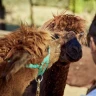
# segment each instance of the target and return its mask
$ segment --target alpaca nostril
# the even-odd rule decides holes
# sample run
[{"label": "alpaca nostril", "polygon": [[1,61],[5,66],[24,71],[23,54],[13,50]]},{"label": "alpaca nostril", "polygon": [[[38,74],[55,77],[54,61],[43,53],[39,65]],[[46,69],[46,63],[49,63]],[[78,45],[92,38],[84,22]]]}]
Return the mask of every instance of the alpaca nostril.
[{"label": "alpaca nostril", "polygon": [[[65,46],[62,46],[61,49],[60,59],[62,62],[65,61],[75,62],[79,60],[82,56],[82,48],[80,44],[77,40],[78,39],[74,38],[72,39],[65,44]],[[63,48],[64,47],[66,48]]]},{"label": "alpaca nostril", "polygon": [[72,50],[69,49],[66,54],[71,62],[74,62],[79,60],[82,56],[82,50],[80,46],[79,47],[75,46],[73,46]]}]

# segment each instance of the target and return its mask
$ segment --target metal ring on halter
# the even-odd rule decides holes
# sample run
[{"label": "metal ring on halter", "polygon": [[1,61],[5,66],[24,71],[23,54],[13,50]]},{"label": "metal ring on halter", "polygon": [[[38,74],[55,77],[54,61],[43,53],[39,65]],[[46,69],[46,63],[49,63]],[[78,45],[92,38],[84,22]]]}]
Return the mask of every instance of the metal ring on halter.
[{"label": "metal ring on halter", "polygon": [[43,76],[39,75],[40,76],[36,77],[35,81],[36,79],[36,81],[37,83],[39,79],[41,83],[42,79],[43,81]]}]

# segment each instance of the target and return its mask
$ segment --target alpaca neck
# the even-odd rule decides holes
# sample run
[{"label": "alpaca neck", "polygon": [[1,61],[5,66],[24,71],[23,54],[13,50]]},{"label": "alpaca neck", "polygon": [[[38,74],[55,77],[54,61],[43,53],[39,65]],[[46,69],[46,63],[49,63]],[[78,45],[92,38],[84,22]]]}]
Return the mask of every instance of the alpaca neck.
[{"label": "alpaca neck", "polygon": [[66,85],[66,81],[69,68],[69,64],[60,63],[58,60],[56,63],[54,63],[52,67],[45,72],[43,82],[42,80],[41,87],[41,92],[40,96],[63,96],[65,87]]}]

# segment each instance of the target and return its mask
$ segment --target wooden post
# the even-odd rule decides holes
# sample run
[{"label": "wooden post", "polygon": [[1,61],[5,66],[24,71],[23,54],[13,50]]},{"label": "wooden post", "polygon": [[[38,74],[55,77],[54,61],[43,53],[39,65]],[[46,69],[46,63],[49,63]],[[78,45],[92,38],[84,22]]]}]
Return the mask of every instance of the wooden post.
[{"label": "wooden post", "polygon": [[73,0],[73,12],[75,15],[76,9],[75,11],[76,6],[76,2],[77,1]]},{"label": "wooden post", "polygon": [[33,4],[32,0],[29,0],[30,6],[30,12],[31,22],[31,26],[34,26],[34,22],[33,13]]},{"label": "wooden post", "polygon": [[2,0],[0,0],[0,28],[1,30],[5,30],[6,29],[5,26],[5,21],[4,23],[5,15],[5,7],[3,5]]}]

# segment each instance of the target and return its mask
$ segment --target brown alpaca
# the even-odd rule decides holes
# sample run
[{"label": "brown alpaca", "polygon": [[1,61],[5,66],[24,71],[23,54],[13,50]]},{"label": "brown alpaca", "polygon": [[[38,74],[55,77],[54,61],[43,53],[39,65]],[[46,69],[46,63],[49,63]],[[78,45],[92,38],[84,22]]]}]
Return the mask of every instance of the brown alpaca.
[{"label": "brown alpaca", "polygon": [[[69,32],[69,34],[71,30],[72,31],[76,34],[78,35],[78,33],[83,33],[84,31],[84,26],[85,22],[84,24],[85,21],[79,17],[77,16],[66,14],[61,14],[63,15],[55,16],[54,15],[54,19],[53,19],[44,24],[44,28],[57,33],[57,34],[61,32],[64,34],[64,30]],[[51,77],[57,79],[52,81],[56,82],[55,83],[53,87],[53,93],[47,89],[46,93],[45,91],[46,95],[40,95],[43,96],[52,96],[50,95],[54,96],[63,96],[64,91],[66,84],[67,77],[68,73],[69,66],[70,64],[65,61],[65,65],[65,66],[62,67],[64,68],[60,67],[59,72],[60,73],[63,73],[59,75],[61,76],[60,77],[56,76],[58,75]],[[64,64],[64,59],[63,61],[63,62],[57,62],[58,63],[54,65],[54,68],[50,69],[52,73],[52,71],[52,70],[56,70],[56,65],[57,67],[57,65]],[[51,85],[50,83],[49,85],[49,87],[47,83],[46,87],[47,85],[50,89]],[[72,55],[76,60],[76,57],[73,56],[75,55],[76,56],[76,54],[75,52],[74,55]],[[53,74],[59,73],[57,71],[55,71],[55,73]],[[61,53],[62,51],[62,46],[61,48]],[[70,56],[71,56],[71,50],[70,52]],[[51,74],[51,73],[47,73],[47,74]],[[79,59],[77,60],[76,61],[80,60]],[[74,59],[73,62],[75,61]],[[47,79],[46,82],[48,81]],[[47,23],[49,22],[49,24]],[[48,93],[49,95],[47,95]]]},{"label": "brown alpaca", "polygon": [[[51,64],[51,61],[54,62],[57,61],[60,53],[60,44],[59,43],[56,43],[57,41],[55,42],[55,40],[54,41],[52,40],[52,35],[49,32],[41,31],[41,30],[38,30],[34,28],[30,28],[31,27],[25,26],[25,25],[21,26],[21,28],[17,30],[16,30],[16,32],[10,33],[8,35],[6,35],[3,38],[0,38],[0,96],[22,96],[22,94],[25,89],[29,84],[31,80],[33,80],[34,78],[36,78],[38,72],[38,70],[35,69],[28,69],[28,68],[24,68],[26,64],[34,63],[37,63],[40,64],[40,62],[42,62],[43,59],[49,53],[47,51],[48,46],[50,46],[50,49],[53,49],[51,50],[51,54],[54,54],[55,53],[55,51],[57,51],[55,55],[53,55],[50,57],[50,64]],[[55,46],[58,46],[58,50],[55,48]],[[56,57],[54,60],[53,59],[51,60],[51,58],[54,58],[54,56]],[[51,65],[48,65],[51,66]]]},{"label": "brown alpaca", "polygon": [[[8,75],[13,74],[15,74],[19,69],[23,67],[27,64],[33,63],[34,64],[39,63],[40,65],[40,63],[47,54],[47,48],[49,44],[49,41],[53,40],[51,38],[51,34],[48,32],[40,31],[39,29],[39,31],[33,28],[33,29],[29,27],[27,27],[23,25],[20,29],[15,32],[11,33],[10,34],[5,36],[4,38],[0,38],[0,59],[1,59],[0,63],[1,67],[6,63],[5,73],[4,74],[6,78],[8,73]],[[38,39],[38,43],[37,41]],[[35,57],[32,57],[33,56]]]},{"label": "brown alpaca", "polygon": [[[67,84],[71,85],[71,86],[79,86],[80,87],[80,86],[82,87],[82,86],[86,86],[87,87],[87,85],[94,83],[95,80],[96,80],[96,78],[94,74],[95,74],[96,67],[95,67],[94,62],[93,62],[92,55],[91,55],[90,49],[88,47],[84,46],[84,45],[87,45],[87,40],[86,39],[87,36],[86,36],[87,34],[86,33],[82,33],[85,34],[82,36],[82,34],[79,35],[77,35],[77,37],[79,40],[81,44],[84,44],[84,45],[82,45],[82,51],[83,51],[83,55],[82,55],[82,58],[80,60],[74,63],[73,63],[70,65],[70,68],[69,68],[69,74],[68,74]],[[86,24],[84,23],[85,21],[80,18],[80,17],[78,17],[77,18],[75,16],[71,15],[68,16],[68,15],[65,15],[65,17],[62,16],[60,17],[60,15],[56,17],[56,16],[54,16],[54,20],[52,19],[45,23],[44,25],[43,28],[46,28],[50,30],[55,31],[57,33],[59,29],[59,32],[63,31],[65,29],[66,30],[68,31],[68,30],[75,31],[75,32],[79,32],[79,33],[84,31],[84,24]],[[96,14],[93,21],[96,19],[95,17],[96,17]],[[56,24],[56,22],[60,22],[58,24]],[[63,27],[63,23],[66,25]],[[56,20],[56,18],[60,18],[60,19],[58,19]],[[91,33],[89,32],[89,36],[92,32]],[[64,22],[68,22],[68,23],[64,23]],[[60,28],[60,24],[62,25]],[[54,26],[50,28],[50,26]],[[78,26],[75,26],[75,25],[78,25]],[[86,69],[86,72],[84,71]],[[89,74],[86,74],[86,73],[89,73]],[[67,19],[65,20],[66,17]],[[65,20],[64,22],[62,21]],[[76,68],[77,70],[74,69]],[[63,20],[61,18],[63,18]],[[72,24],[72,26],[70,26]],[[56,27],[57,25],[58,27]],[[81,29],[78,28],[81,28]],[[82,31],[79,31],[82,30]],[[51,22],[53,22],[51,23]],[[68,24],[68,23],[70,23]],[[77,27],[79,27],[77,28]],[[62,29],[64,29],[62,30]],[[77,68],[77,67],[79,67]],[[61,19],[61,20],[60,19]],[[53,21],[52,20],[53,20]],[[76,22],[77,21],[77,22]],[[75,22],[75,23],[74,22]],[[95,24],[95,23],[94,23]],[[93,24],[92,24],[93,25]],[[95,26],[95,25],[94,25]],[[95,28],[95,27],[94,27]],[[90,29],[91,30],[91,29]],[[95,34],[95,33],[94,33]],[[81,36],[80,36],[81,35]],[[74,75],[75,74],[75,75]]]},{"label": "brown alpaca", "polygon": [[[77,53],[78,55],[78,51],[81,53],[79,50],[77,50],[79,48],[74,48],[78,46],[76,46],[72,49],[74,49],[74,52],[71,48],[74,46],[70,47],[72,46],[68,47],[67,46],[65,50],[64,46],[66,46],[66,44],[61,47],[61,51],[60,56],[58,61],[54,63],[52,67],[45,72],[43,82],[42,80],[41,88],[41,92],[40,96],[63,96],[64,91],[66,84],[67,77],[69,68],[70,62],[74,62],[79,60],[81,58],[78,58]],[[70,35],[70,37],[66,35],[65,35],[67,31],[69,34],[73,31],[77,36],[79,32],[80,33],[84,32],[84,28],[83,24],[85,21],[79,17],[77,16],[66,14],[62,14],[58,16],[54,16],[54,18],[46,22],[41,28],[42,29],[48,30],[52,32],[53,33],[55,33],[55,37],[60,38],[62,41],[62,36],[59,35],[63,34],[66,38],[67,37],[65,41],[64,40],[65,44],[68,37],[70,38],[73,35]],[[34,85],[33,81],[30,86],[25,90],[24,96],[30,96],[34,94],[35,93],[31,90],[34,90],[33,85]],[[70,50],[69,55],[66,56],[62,54],[62,53],[66,52],[65,53],[69,50]],[[70,41],[72,40],[71,38]],[[80,57],[80,53],[79,55]],[[62,46],[62,43],[61,44]]]},{"label": "brown alpaca", "polygon": [[[64,44],[65,46],[64,40],[66,40],[66,42],[70,41],[70,39],[72,39],[76,36],[73,33],[67,34],[69,36],[65,38],[60,42],[59,38],[57,41],[50,33],[50,32],[43,31],[39,29],[39,30],[32,28],[23,25],[22,27],[15,32],[11,33],[7,35],[2,38],[0,38],[0,57],[0,70],[1,74],[0,75],[0,95],[3,96],[22,96],[23,93],[25,89],[34,78],[36,78],[38,71],[37,69],[31,69],[25,68],[26,65],[32,63],[38,63],[40,64],[45,56],[48,54],[48,50],[47,50],[50,45],[50,55],[51,53],[50,59],[50,63],[48,67],[49,69],[52,65],[52,64],[58,60],[61,50],[61,48]],[[78,54],[78,59],[82,58],[81,57],[81,53],[79,53]],[[81,46],[79,46],[79,48],[77,51],[79,50],[81,52]],[[64,52],[63,52],[64,54],[61,55],[67,54]],[[58,44],[62,42],[62,46],[61,44]],[[70,36],[71,34],[71,37]],[[52,39],[53,38],[55,39]]]}]

